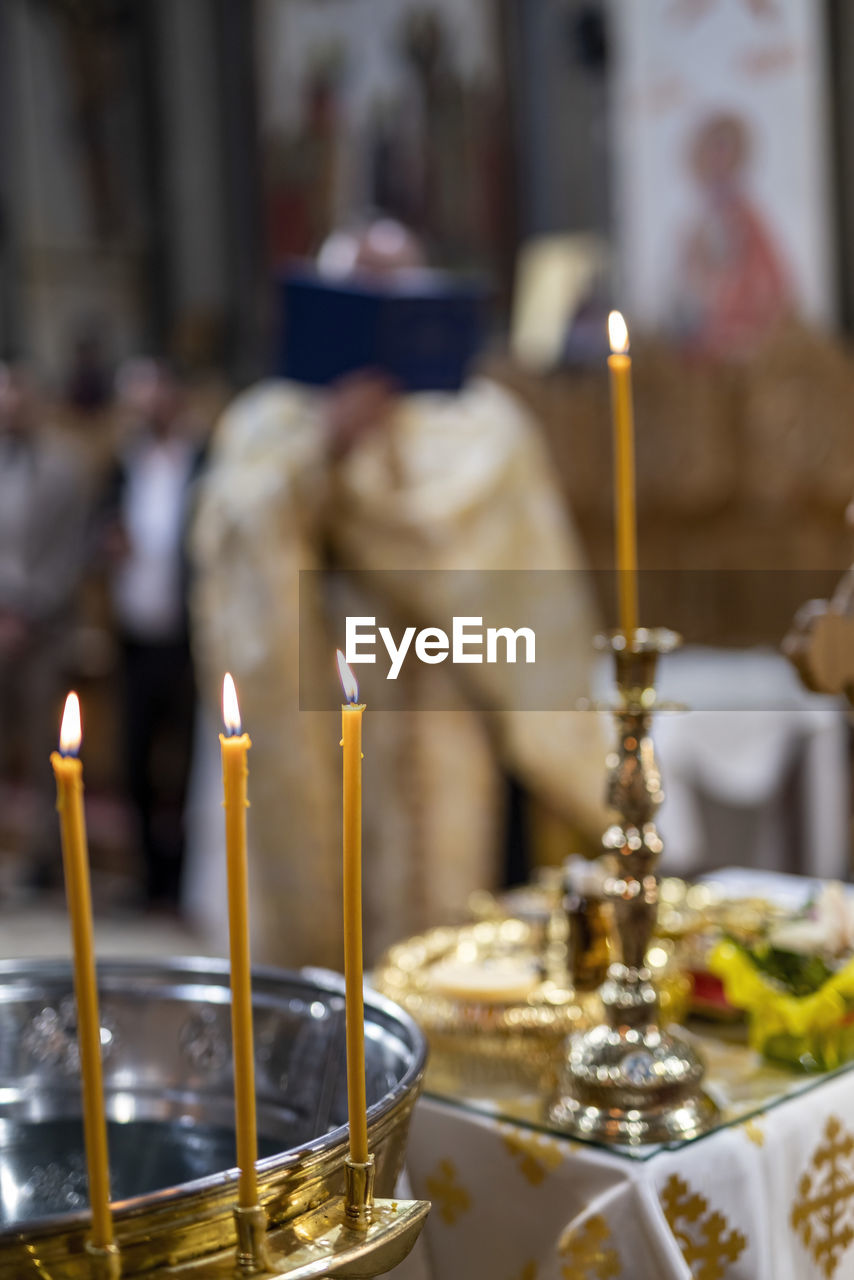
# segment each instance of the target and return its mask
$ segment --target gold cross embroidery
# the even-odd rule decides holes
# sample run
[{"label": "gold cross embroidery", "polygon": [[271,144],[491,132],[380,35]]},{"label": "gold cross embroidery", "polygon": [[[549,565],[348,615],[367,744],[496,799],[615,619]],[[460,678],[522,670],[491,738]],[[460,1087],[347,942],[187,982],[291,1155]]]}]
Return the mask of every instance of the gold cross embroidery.
[{"label": "gold cross embroidery", "polygon": [[736,1229],[730,1229],[726,1218],[719,1211],[709,1211],[709,1203],[702,1195],[692,1192],[688,1184],[673,1173],[668,1180],[661,1195],[661,1203],[666,1219],[695,1280],[725,1280],[730,1264],[736,1261],[747,1245],[746,1237]]},{"label": "gold cross embroidery", "polygon": [[558,1245],[558,1252],[565,1261],[560,1273],[565,1280],[619,1280],[621,1273],[619,1256],[615,1248],[606,1219],[601,1213],[592,1216],[579,1226],[572,1226],[565,1232]]},{"label": "gold cross embroidery", "polygon": [[759,1147],[763,1147],[765,1140],[765,1136],[761,1127],[756,1118],[750,1118],[743,1123],[742,1127],[745,1134],[749,1140]]},{"label": "gold cross embroidery", "polygon": [[514,1127],[502,1129],[502,1141],[509,1154],[517,1160],[520,1172],[531,1185],[538,1186],[544,1181],[548,1174],[558,1168],[563,1161],[565,1152],[559,1142],[544,1135],[525,1131]]},{"label": "gold cross embroidery", "polygon": [[469,1192],[458,1182],[456,1169],[452,1161],[446,1159],[441,1161],[436,1172],[426,1179],[426,1188],[429,1196],[437,1205],[440,1216],[449,1225],[454,1225],[458,1219],[471,1208],[472,1202]]},{"label": "gold cross embroidery", "polygon": [[847,1132],[838,1117],[830,1116],[827,1120],[822,1140],[813,1152],[810,1161],[811,1168],[802,1173],[798,1186],[798,1194],[792,1206],[790,1221],[792,1227],[799,1235],[805,1247],[828,1280],[834,1276],[844,1254],[854,1238],[852,1223],[852,1198],[854,1194],[854,1168],[850,1159],[854,1146],[854,1136]]}]

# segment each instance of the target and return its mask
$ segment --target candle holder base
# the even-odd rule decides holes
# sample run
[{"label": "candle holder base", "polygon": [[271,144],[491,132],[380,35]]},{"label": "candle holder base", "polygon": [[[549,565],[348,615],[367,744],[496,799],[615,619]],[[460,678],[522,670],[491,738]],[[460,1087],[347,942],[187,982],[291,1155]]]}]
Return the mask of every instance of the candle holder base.
[{"label": "candle holder base", "polygon": [[356,1229],[367,1230],[373,1220],[374,1199],[375,1159],[373,1154],[369,1154],[366,1162],[362,1163],[354,1161],[349,1157],[345,1159],[346,1179],[345,1213],[348,1224]]},{"label": "candle holder base", "polygon": [[623,965],[613,965],[601,992],[608,1021],[575,1038],[571,1043],[560,1095],[551,1108],[552,1120],[578,1137],[624,1145],[668,1142],[693,1138],[713,1125],[719,1113],[716,1104],[700,1090],[705,1066],[687,1039],[674,1030],[661,1028],[654,1020],[631,1026],[632,1013],[646,1013],[656,998],[647,971],[627,971]]},{"label": "candle holder base", "polygon": [[236,1257],[238,1273],[241,1277],[247,1277],[268,1274],[271,1266],[266,1242],[267,1222],[266,1214],[260,1205],[247,1207],[237,1206],[233,1210],[237,1234],[237,1253]]},{"label": "candle holder base", "polygon": [[114,1243],[107,1246],[98,1246],[87,1240],[84,1247],[89,1260],[89,1273],[93,1280],[120,1280],[121,1272],[121,1260],[118,1248]]}]

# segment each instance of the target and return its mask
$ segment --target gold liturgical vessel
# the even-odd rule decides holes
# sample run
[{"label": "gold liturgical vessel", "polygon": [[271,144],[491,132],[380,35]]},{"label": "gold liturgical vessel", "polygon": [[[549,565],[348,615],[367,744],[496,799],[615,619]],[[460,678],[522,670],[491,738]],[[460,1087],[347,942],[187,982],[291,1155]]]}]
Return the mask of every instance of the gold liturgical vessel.
[{"label": "gold liturgical vessel", "polygon": [[258,968],[253,971],[258,1123],[258,1209],[237,1212],[238,1176],[234,1166],[234,1111],[228,962],[187,957],[170,960],[100,962],[98,974],[105,1113],[109,1145],[113,1249],[100,1253],[91,1244],[93,1227],[82,1147],[77,1027],[70,965],[64,960],[0,961],[1,1084],[4,1120],[0,1142],[0,1280],[95,1280],[143,1276],[148,1280],[231,1280],[253,1274],[304,1279],[325,1276],[371,1277],[382,1274],[408,1254],[425,1220],[429,1204],[392,1198],[426,1059],[425,1038],[406,1013],[373,992],[365,996],[369,1147],[375,1162],[376,1197],[371,1205],[370,1180],[347,1175],[347,1108],[344,1063],[344,980],[322,969],[297,973]]},{"label": "gold liturgical vessel", "polygon": [[552,1120],[579,1137],[625,1145],[664,1142],[692,1137],[710,1126],[718,1113],[715,1105],[701,1089],[705,1066],[680,1030],[661,1026],[659,994],[645,959],[658,914],[658,864],[662,843],[653,819],[663,796],[651,735],[651,718],[656,705],[655,675],[658,657],[679,647],[680,637],[666,629],[636,629],[630,644],[623,632],[600,638],[600,647],[609,649],[615,659],[618,699],[614,711],[618,733],[617,747],[609,757],[608,805],[620,816],[604,833],[603,845],[616,864],[604,887],[613,912],[614,960],[600,989],[605,1022],[571,1038],[558,1098],[551,1109]]}]

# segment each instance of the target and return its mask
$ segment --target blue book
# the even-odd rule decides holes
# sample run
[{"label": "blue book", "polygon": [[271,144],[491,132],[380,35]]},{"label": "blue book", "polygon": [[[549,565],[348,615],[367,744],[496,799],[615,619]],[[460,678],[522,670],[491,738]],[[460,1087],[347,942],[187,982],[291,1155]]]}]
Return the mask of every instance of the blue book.
[{"label": "blue book", "polygon": [[312,267],[290,267],[277,281],[281,320],[275,373],[304,384],[324,386],[353,371],[369,369],[385,373],[405,391],[456,390],[462,385],[471,361],[484,344],[487,292],[481,283],[452,278],[439,272],[337,281],[319,275]]}]

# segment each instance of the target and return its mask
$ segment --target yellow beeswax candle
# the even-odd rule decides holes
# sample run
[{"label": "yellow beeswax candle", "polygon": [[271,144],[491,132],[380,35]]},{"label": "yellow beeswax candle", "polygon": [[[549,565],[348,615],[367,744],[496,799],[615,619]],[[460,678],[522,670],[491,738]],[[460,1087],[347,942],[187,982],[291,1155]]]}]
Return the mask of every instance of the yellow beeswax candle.
[{"label": "yellow beeswax candle", "polygon": [[630,640],[638,624],[637,552],[635,490],[634,423],[628,329],[620,312],[612,311],[609,316],[609,335],[612,355],[608,359],[610,374],[614,439],[614,497],[620,628]]},{"label": "yellow beeswax candle", "polygon": [[227,733],[220,734],[224,795],[231,980],[231,1010],[237,1159],[239,1171],[238,1205],[250,1209],[258,1204],[257,1172],[257,1140],[251,976],[248,913],[248,888],[246,822],[249,736],[242,731],[236,693],[231,674],[226,674],[223,683],[223,717]]},{"label": "yellow beeswax candle", "polygon": [[60,751],[52,753],[51,761],[57,784],[57,809],[59,813],[66,893],[71,926],[78,1040],[82,1083],[84,1134],[92,1224],[91,1245],[98,1250],[109,1250],[113,1244],[113,1225],[111,1216],[107,1133],[103,1096],[100,1025],[94,953],[91,896],[87,842],[83,806],[82,764],[78,756],[82,737],[79,702],[75,692],[67,697],[60,733]]},{"label": "yellow beeswax candle", "polygon": [[343,791],[343,885],[347,1071],[350,1160],[363,1165],[368,1159],[367,1111],[365,1072],[363,981],[361,862],[362,768],[361,734],[364,705],[357,703],[358,685],[342,653],[338,651],[338,667],[347,702],[342,707]]}]

